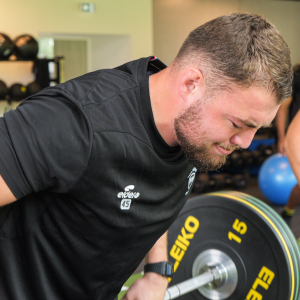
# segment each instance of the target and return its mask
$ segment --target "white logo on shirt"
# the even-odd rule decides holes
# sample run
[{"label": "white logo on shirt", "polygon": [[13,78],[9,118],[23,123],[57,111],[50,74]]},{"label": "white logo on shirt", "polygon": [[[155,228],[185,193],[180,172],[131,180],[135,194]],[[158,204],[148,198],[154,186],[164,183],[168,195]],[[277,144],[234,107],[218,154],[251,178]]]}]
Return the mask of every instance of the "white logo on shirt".
[{"label": "white logo on shirt", "polygon": [[186,193],[184,194],[187,195],[189,193],[190,189],[192,186],[195,179],[196,174],[197,170],[195,167],[194,167],[191,172],[187,178],[189,179],[188,184],[188,189]]},{"label": "white logo on shirt", "polygon": [[131,202],[133,198],[138,198],[140,195],[141,194],[137,192],[133,192],[133,191],[135,187],[134,185],[129,185],[124,188],[124,192],[119,192],[118,194],[118,198],[123,198],[120,205],[121,210],[129,210],[130,208]]}]

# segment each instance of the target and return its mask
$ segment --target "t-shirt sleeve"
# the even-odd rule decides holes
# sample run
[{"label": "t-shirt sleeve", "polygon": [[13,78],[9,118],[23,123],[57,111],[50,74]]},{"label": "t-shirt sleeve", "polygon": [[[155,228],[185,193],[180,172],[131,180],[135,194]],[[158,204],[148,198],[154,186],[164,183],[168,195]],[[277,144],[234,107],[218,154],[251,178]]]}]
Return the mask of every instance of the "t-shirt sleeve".
[{"label": "t-shirt sleeve", "polygon": [[90,155],[91,133],[91,128],[82,108],[68,93],[54,89],[47,89],[45,93],[38,94],[22,102],[16,110],[6,113],[3,118],[0,118],[0,173],[15,196],[19,199],[33,192],[37,192],[45,190],[56,192],[67,192],[77,181],[85,168]]}]

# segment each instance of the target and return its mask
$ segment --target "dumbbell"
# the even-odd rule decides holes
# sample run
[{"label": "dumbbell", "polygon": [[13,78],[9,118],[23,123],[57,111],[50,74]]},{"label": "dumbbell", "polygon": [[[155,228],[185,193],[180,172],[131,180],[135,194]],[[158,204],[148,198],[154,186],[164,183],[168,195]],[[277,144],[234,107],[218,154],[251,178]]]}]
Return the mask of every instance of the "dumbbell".
[{"label": "dumbbell", "polygon": [[261,152],[265,157],[268,157],[272,155],[277,152],[277,148],[275,144],[270,145],[268,146],[264,144],[260,144],[262,145],[258,146],[257,150]]},{"label": "dumbbell", "polygon": [[261,165],[268,157],[277,152],[276,145],[274,144],[268,146],[264,144],[261,144],[256,150],[252,151],[252,152],[248,150],[236,151],[229,155],[227,164],[225,169],[228,169],[228,167],[243,168],[247,168],[254,165]]},{"label": "dumbbell", "polygon": [[207,179],[205,177],[206,174],[198,174],[196,176],[193,188],[192,192],[193,191],[195,193],[200,194],[205,192],[207,188]]},{"label": "dumbbell", "polygon": [[243,150],[241,153],[241,157],[243,161],[243,166],[247,168],[253,165],[254,163],[254,158],[251,151],[247,150]]},{"label": "dumbbell", "polygon": [[20,83],[15,83],[10,86],[8,91],[10,98],[10,100],[19,101],[20,101],[26,98],[27,96],[27,87]]},{"label": "dumbbell", "polygon": [[219,174],[215,174],[210,178],[218,182],[219,182],[219,186],[223,188],[225,187],[229,188],[228,187],[236,189],[241,189],[245,188],[247,184],[247,180],[245,176],[241,174],[237,174],[233,175],[225,173],[221,173]]},{"label": "dumbbell", "polygon": [[235,151],[231,153],[228,158],[230,163],[230,166],[237,168],[243,168],[244,164],[243,158],[242,157],[241,152]]},{"label": "dumbbell", "polygon": [[209,176],[209,175],[205,173],[201,173],[196,176],[194,185],[193,190],[194,193],[199,193],[199,194],[210,191],[214,191],[219,190],[225,187],[225,182],[224,180],[214,176]]},{"label": "dumbbell", "polygon": [[236,168],[246,168],[253,165],[254,161],[254,159],[251,152],[248,150],[243,150],[241,151],[236,151],[229,155],[229,165]]},{"label": "dumbbell", "polygon": [[33,95],[37,93],[41,90],[40,84],[36,81],[34,81],[30,83],[27,86],[27,96],[29,96]]},{"label": "dumbbell", "polygon": [[254,165],[258,166],[262,165],[263,161],[264,163],[265,157],[259,150],[254,150],[253,152],[252,150],[253,164]]},{"label": "dumbbell", "polygon": [[0,100],[5,100],[7,96],[8,92],[8,88],[4,81],[0,80]]},{"label": "dumbbell", "polygon": [[277,148],[275,144],[270,145],[268,146],[264,144],[262,144],[258,146],[256,150],[252,151],[253,163],[255,165],[260,166],[266,159],[272,155],[277,152]]}]

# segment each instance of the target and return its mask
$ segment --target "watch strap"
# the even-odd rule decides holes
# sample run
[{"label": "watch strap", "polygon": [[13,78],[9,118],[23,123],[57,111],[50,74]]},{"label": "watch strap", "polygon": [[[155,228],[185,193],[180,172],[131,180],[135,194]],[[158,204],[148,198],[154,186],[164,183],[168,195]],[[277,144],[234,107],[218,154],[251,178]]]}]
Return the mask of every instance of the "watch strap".
[{"label": "watch strap", "polygon": [[149,272],[153,272],[169,278],[172,278],[173,276],[173,264],[167,261],[162,262],[146,264],[144,267],[144,273]]}]

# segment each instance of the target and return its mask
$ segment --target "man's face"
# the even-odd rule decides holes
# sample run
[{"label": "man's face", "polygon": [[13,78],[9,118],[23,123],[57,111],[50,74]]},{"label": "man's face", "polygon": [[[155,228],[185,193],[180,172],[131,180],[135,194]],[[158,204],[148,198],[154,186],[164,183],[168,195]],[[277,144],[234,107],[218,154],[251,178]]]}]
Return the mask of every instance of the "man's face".
[{"label": "man's face", "polygon": [[269,125],[274,118],[279,107],[276,103],[274,96],[264,88],[252,86],[246,89],[235,87],[228,91],[222,91],[217,94],[206,94],[194,104],[187,108],[174,122],[175,134],[178,142],[189,159],[192,164],[200,171],[206,172],[220,168],[226,161],[227,156],[234,150],[242,148],[247,148],[250,144],[258,128]]}]

